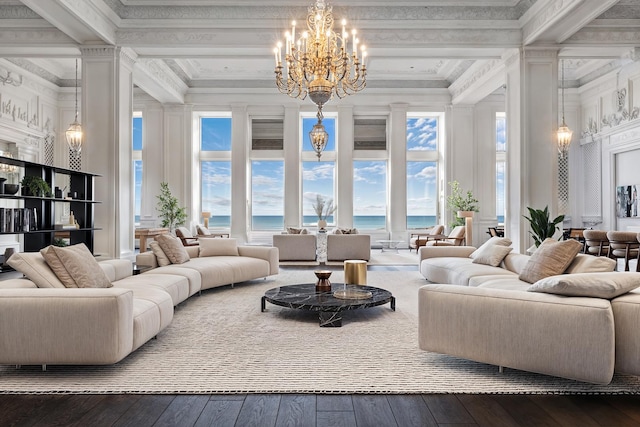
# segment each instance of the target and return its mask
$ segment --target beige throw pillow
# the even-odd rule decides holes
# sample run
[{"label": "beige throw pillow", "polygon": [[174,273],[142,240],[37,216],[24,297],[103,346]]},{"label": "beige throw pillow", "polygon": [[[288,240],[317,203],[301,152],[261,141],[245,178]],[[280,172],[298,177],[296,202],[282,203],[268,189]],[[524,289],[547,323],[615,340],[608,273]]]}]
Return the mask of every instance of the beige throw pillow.
[{"label": "beige throw pillow", "polygon": [[[44,247],[40,252],[43,257],[48,265],[54,273],[64,285],[65,287],[70,288],[77,288],[78,286],[73,276],[71,276],[53,248],[53,246]],[[74,250],[75,246],[69,246],[70,250]]]},{"label": "beige throw pillow", "polygon": [[301,234],[302,230],[303,229],[291,227],[287,227],[287,233],[290,234]]},{"label": "beige throw pillow", "polygon": [[499,266],[505,257],[511,252],[513,248],[505,246],[495,245],[491,245],[487,246],[483,246],[474,252],[475,256],[473,259],[472,263],[489,265],[495,267]]},{"label": "beige throw pillow", "polygon": [[616,261],[610,258],[601,256],[595,256],[587,254],[578,254],[569,266],[565,271],[565,274],[587,273],[604,272],[614,272],[616,265]]},{"label": "beige throw pillow", "polygon": [[51,246],[51,247],[68,273],[73,279],[78,288],[108,288],[113,286],[109,279],[92,254],[84,244],[82,243],[69,247],[61,247]]},{"label": "beige throw pillow", "polygon": [[536,282],[527,289],[528,291],[555,294],[567,296],[578,296],[611,299],[628,292],[640,286],[640,273],[626,272],[605,272],[603,273],[594,273],[566,274],[544,278]]},{"label": "beige throw pillow", "polygon": [[512,241],[507,238],[494,236],[492,237],[474,251],[470,256],[473,260],[478,254],[486,248],[492,246],[500,246],[507,247],[511,245]]},{"label": "beige throw pillow", "polygon": [[235,238],[209,238],[200,240],[199,257],[218,256],[238,256],[239,254],[237,247],[237,242]]},{"label": "beige throw pillow", "polygon": [[536,250],[530,258],[520,274],[519,279],[530,283],[534,283],[546,277],[562,274],[572,262],[582,247],[582,244],[576,240],[557,241],[549,238],[544,241]]},{"label": "beige throw pillow", "polygon": [[157,241],[153,241],[148,244],[156,258],[157,263],[159,267],[166,266],[171,264],[171,261],[164,252]]},{"label": "beige throw pillow", "polygon": [[65,286],[58,278],[48,265],[43,256],[37,252],[25,252],[21,253],[14,253],[6,263],[35,283],[38,288],[64,288]]},{"label": "beige throw pillow", "polygon": [[159,245],[170,261],[174,264],[182,264],[189,261],[190,257],[180,239],[176,237],[171,234],[166,233],[155,237],[155,239]]}]

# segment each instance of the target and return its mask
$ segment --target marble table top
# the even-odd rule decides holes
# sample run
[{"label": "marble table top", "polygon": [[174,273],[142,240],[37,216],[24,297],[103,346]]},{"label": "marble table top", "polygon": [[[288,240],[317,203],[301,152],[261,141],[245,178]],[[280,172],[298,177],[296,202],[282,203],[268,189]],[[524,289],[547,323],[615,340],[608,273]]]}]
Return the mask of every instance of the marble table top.
[{"label": "marble table top", "polygon": [[272,304],[295,309],[301,309],[313,311],[326,311],[335,312],[372,307],[395,301],[390,291],[370,286],[357,286],[357,290],[369,291],[373,295],[369,298],[363,299],[341,299],[334,297],[333,292],[343,290],[345,285],[333,283],[331,291],[321,292],[316,292],[314,283],[308,284],[298,284],[279,287],[270,289],[265,293],[264,298]]}]

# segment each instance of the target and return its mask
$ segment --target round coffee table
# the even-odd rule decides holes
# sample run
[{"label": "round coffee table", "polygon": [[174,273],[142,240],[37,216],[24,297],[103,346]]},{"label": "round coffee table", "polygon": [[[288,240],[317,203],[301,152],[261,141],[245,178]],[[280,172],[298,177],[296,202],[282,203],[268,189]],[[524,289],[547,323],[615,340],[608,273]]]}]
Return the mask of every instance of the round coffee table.
[{"label": "round coffee table", "polygon": [[265,311],[267,301],[275,305],[291,308],[318,312],[320,327],[342,327],[342,311],[362,309],[390,303],[390,308],[395,312],[395,298],[389,291],[379,288],[368,286],[357,286],[357,289],[371,293],[371,297],[360,299],[343,299],[334,297],[334,292],[344,290],[344,284],[332,284],[332,291],[316,292],[314,283],[308,284],[297,284],[273,288],[267,291],[261,300],[261,312]]}]

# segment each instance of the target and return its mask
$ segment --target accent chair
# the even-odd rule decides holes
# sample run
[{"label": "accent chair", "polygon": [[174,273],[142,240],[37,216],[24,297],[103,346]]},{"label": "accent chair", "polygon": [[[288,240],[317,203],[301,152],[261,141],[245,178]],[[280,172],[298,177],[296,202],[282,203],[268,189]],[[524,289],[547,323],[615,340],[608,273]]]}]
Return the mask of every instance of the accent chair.
[{"label": "accent chair", "polygon": [[465,226],[455,226],[451,231],[446,239],[442,240],[434,240],[427,242],[426,246],[461,246],[465,240]]},{"label": "accent chair", "polygon": [[444,231],[444,225],[435,225],[424,232],[416,233],[411,233],[409,241],[409,250],[416,249],[416,253],[420,247],[425,246],[428,241],[430,240],[430,236],[442,234]]}]

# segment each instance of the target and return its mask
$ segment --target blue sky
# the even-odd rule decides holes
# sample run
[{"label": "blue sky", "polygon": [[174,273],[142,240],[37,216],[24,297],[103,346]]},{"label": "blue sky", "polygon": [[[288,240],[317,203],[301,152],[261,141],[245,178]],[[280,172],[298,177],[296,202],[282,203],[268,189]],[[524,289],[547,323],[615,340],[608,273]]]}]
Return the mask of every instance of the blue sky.
[{"label": "blue sky", "polygon": [[[496,175],[496,214],[499,216],[505,216],[505,184],[504,163],[500,164],[497,164]],[[496,119],[496,151],[506,151],[506,118],[498,116]]]}]

